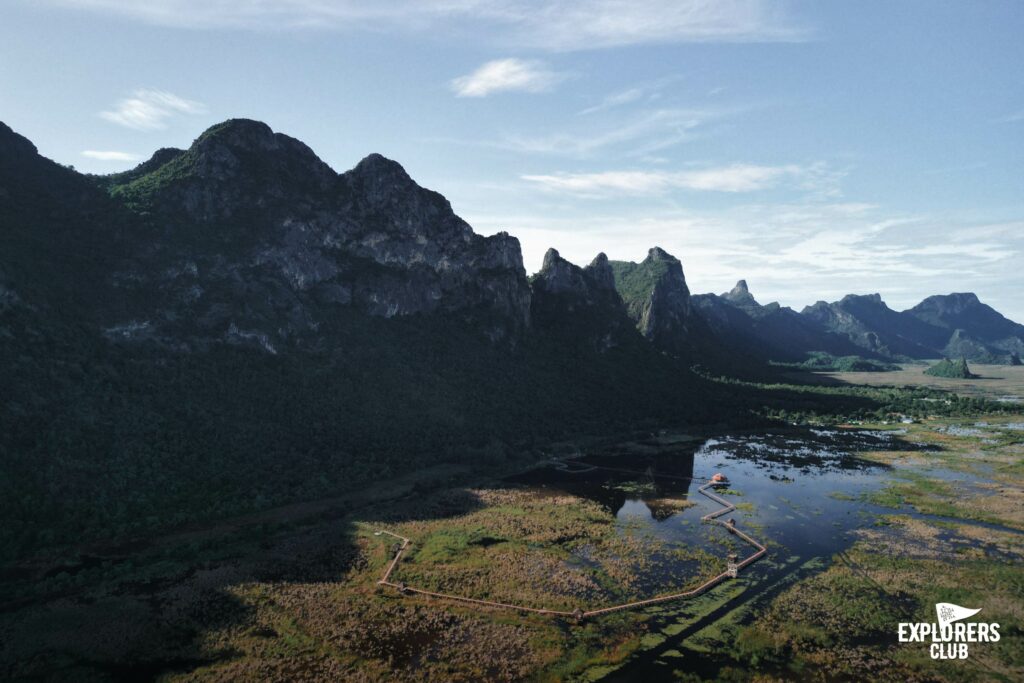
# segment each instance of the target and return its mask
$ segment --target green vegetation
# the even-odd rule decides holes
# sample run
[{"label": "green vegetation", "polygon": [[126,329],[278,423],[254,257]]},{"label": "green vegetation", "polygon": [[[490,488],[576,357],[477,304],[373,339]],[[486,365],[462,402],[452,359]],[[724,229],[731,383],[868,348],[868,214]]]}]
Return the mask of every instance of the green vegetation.
[{"label": "green vegetation", "polygon": [[630,311],[645,304],[656,284],[667,274],[670,263],[665,260],[649,260],[639,264],[631,262],[617,261],[609,261],[615,276],[616,289]]},{"label": "green vegetation", "polygon": [[613,349],[602,355],[582,347],[568,366],[559,340],[537,340],[514,351],[485,342],[467,323],[438,316],[406,321],[354,316],[340,323],[338,350],[277,355],[220,344],[203,353],[172,353],[144,346],[118,346],[74,326],[34,335],[30,312],[15,312],[13,329],[24,315],[24,335],[0,336],[0,353],[21,361],[6,368],[0,426],[0,520],[0,557],[13,559],[38,549],[139,534],[337,495],[417,469],[448,462],[482,471],[535,460],[539,449],[553,440],[629,432],[688,422],[706,423],[743,410],[723,392],[704,391],[699,377],[682,384],[675,379],[689,372],[663,356],[653,365],[640,348]]},{"label": "green vegetation", "polygon": [[738,393],[743,388],[758,392],[762,404],[754,410],[767,418],[793,423],[833,424],[853,421],[864,422],[882,422],[897,416],[920,418],[931,416],[967,416],[1008,414],[1013,407],[982,396],[961,396],[944,390],[921,386],[876,386],[841,384],[804,384],[751,382],[730,377],[716,376],[696,366],[695,371],[707,378],[730,388]]},{"label": "green vegetation", "polygon": [[[993,559],[982,551],[940,552],[935,535],[953,536],[946,544],[962,543],[967,548],[977,547],[978,527],[945,527],[893,517],[888,525],[862,533],[862,540],[841,556],[835,558],[827,571],[802,581],[780,595],[754,623],[741,629],[736,642],[736,659],[784,679],[812,669],[827,679],[900,681],[913,680],[966,681],[1018,681],[1024,666],[1016,615],[1024,602],[1018,569],[1012,561]],[[930,659],[926,644],[896,644],[895,626],[900,622],[934,622],[934,603],[946,601],[983,608],[984,620],[1004,624],[1000,642],[971,644],[970,657],[951,666],[949,661]],[[983,530],[983,538],[990,542],[1013,542],[1013,537],[1003,533]]]},{"label": "green vegetation", "polygon": [[938,377],[964,379],[970,379],[978,377],[971,373],[965,358],[961,357],[960,361],[953,361],[949,359],[944,359],[928,368],[924,372],[928,375]]},{"label": "green vegetation", "polygon": [[824,372],[889,372],[899,370],[899,365],[857,356],[836,356],[827,352],[817,351],[808,353],[808,357],[804,362],[794,363],[772,362],[773,365],[796,368],[804,370]]}]

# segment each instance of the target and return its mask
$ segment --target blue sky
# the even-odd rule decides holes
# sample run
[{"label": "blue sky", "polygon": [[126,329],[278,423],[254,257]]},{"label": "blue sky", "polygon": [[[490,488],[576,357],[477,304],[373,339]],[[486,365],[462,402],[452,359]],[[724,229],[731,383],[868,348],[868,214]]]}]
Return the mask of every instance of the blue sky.
[{"label": "blue sky", "polygon": [[580,264],[604,250],[613,259],[640,260],[655,243],[681,258],[692,290],[721,292],[745,277],[758,298],[796,307],[845,294],[879,292],[894,309],[909,307],[928,294],[969,290],[1019,322],[1024,316],[1024,2],[769,2],[765,0],[461,0],[6,0],[0,8],[0,119],[34,141],[44,155],[92,173],[124,170],[163,146],[185,146],[210,124],[231,117],[253,117],[304,141],[339,172],[373,151],[399,160],[419,183],[446,194],[459,214],[485,235],[504,228],[521,239],[527,271],[535,271],[549,245]]}]

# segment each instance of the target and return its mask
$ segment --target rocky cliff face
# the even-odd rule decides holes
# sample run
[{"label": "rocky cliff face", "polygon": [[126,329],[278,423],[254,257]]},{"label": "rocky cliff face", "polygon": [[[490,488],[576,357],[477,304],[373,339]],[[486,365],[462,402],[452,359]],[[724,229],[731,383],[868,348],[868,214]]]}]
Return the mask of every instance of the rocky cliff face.
[{"label": "rocky cliff face", "polygon": [[625,262],[612,263],[617,290],[622,297],[630,316],[643,336],[660,348],[677,351],[691,347],[694,323],[690,292],[679,260],[658,247],[650,248],[646,258],[641,263]]},{"label": "rocky cliff face", "polygon": [[532,278],[532,318],[537,329],[556,336],[581,342],[584,346],[603,352],[620,345],[631,336],[636,336],[622,300],[616,290],[615,275],[605,254],[601,253],[587,266],[582,268],[566,260],[554,249],[549,249],[545,255],[541,270]]},{"label": "rocky cliff face", "polygon": [[742,279],[728,292],[721,294],[721,298],[740,308],[757,310],[761,308],[761,306],[750,292],[747,283],[746,279]]},{"label": "rocky cliff face", "polygon": [[[337,174],[305,145],[256,121],[230,120],[206,130],[188,150],[161,150],[133,171],[106,177],[73,176],[102,200],[121,208],[131,224],[111,234],[96,236],[96,246],[117,257],[104,279],[109,291],[95,300],[100,321],[109,338],[125,341],[147,339],[186,349],[222,341],[258,346],[274,353],[287,345],[329,346],[329,329],[349,310],[385,317],[440,313],[471,317],[492,340],[515,338],[529,325],[530,292],[517,239],[504,233],[490,237],[478,236],[441,195],[418,186],[399,164],[374,153],[345,173]],[[36,152],[9,135],[5,144],[17,147],[22,157]],[[71,172],[38,157],[53,176]]]}]

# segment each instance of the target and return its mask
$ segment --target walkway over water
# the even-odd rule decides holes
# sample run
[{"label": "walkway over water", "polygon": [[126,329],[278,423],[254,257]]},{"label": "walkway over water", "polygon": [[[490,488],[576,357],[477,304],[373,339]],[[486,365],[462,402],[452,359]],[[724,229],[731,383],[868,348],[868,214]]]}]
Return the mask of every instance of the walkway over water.
[{"label": "walkway over water", "polygon": [[[697,491],[723,507],[702,517],[701,522],[721,525],[755,549],[753,553],[741,561],[730,563],[728,569],[693,589],[615,605],[585,610],[581,608],[574,611],[547,609],[481,599],[460,595],[430,591],[391,580],[392,576],[400,560],[411,544],[411,540],[398,534],[382,529],[375,533],[388,535],[402,541],[378,584],[398,590],[402,594],[416,594],[438,599],[521,612],[571,618],[578,621],[589,617],[681,599],[694,597],[731,578],[735,578],[739,571],[767,554],[766,547],[736,527],[733,520],[721,521],[720,517],[737,509],[734,505],[711,491],[718,486],[723,486],[725,482],[710,481],[700,487]],[[592,466],[584,471],[600,467]]]}]

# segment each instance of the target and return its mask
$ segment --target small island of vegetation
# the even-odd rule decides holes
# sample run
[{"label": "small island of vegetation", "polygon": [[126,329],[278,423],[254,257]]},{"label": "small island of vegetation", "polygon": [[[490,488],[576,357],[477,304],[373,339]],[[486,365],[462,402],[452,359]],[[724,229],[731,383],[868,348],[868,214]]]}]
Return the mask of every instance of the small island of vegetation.
[{"label": "small island of vegetation", "polygon": [[939,377],[963,379],[973,379],[979,376],[971,373],[969,367],[965,358],[961,357],[960,361],[953,361],[949,359],[944,359],[928,368],[923,373],[932,376]]},{"label": "small island of vegetation", "polygon": [[836,356],[827,352],[819,351],[809,352],[806,361],[798,363],[774,363],[775,365],[819,372],[885,372],[896,371],[900,369],[898,365],[854,355],[844,356]]}]

